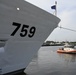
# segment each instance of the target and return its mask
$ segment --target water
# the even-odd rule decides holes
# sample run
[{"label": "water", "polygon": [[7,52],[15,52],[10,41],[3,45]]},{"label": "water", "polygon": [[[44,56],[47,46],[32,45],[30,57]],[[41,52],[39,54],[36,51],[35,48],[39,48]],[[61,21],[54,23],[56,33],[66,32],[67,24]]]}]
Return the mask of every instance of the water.
[{"label": "water", "polygon": [[71,54],[60,54],[55,51],[60,47],[58,46],[48,46],[50,47],[46,46],[48,47],[41,47],[37,54],[36,54],[31,62],[26,69],[25,72],[27,75],[75,75],[76,71],[76,55],[74,54],[75,55]]}]

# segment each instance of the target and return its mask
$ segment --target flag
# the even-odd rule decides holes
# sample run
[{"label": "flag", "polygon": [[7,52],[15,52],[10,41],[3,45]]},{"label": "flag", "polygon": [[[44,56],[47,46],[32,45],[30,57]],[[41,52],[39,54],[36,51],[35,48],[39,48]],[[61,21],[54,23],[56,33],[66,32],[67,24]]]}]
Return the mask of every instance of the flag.
[{"label": "flag", "polygon": [[50,7],[52,8],[50,9],[55,9],[56,11],[56,5],[54,5]]}]

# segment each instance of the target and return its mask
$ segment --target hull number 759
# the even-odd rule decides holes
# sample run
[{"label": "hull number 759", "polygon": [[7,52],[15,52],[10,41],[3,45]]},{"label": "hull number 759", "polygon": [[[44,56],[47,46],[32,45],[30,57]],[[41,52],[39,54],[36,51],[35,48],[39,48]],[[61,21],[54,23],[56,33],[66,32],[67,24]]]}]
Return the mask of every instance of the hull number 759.
[{"label": "hull number 759", "polygon": [[28,25],[23,24],[22,27],[20,23],[13,22],[13,24],[11,25],[15,26],[16,26],[16,27],[12,33],[11,36],[14,36],[21,27],[21,29],[20,34],[19,32],[20,37],[22,37],[29,36],[27,37],[32,38],[34,35],[36,31],[36,28],[33,26],[31,27]]}]

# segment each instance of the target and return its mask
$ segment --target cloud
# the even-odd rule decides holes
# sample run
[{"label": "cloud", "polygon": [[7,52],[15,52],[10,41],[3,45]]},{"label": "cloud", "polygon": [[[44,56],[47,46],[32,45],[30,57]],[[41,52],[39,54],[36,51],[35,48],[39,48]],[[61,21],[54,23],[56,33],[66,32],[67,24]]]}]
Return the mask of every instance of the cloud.
[{"label": "cloud", "polygon": [[60,25],[64,27],[66,27],[76,29],[76,20],[75,22],[76,16],[76,10],[71,11],[67,11],[67,10],[63,12],[62,12],[59,16],[61,20],[61,21]]}]

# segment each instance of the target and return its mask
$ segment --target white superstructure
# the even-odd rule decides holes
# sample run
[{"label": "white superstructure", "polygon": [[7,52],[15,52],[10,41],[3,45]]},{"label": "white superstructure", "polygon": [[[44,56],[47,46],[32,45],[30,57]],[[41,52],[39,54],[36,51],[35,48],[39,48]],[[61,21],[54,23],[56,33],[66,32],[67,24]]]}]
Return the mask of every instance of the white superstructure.
[{"label": "white superstructure", "polygon": [[0,0],[0,41],[5,41],[5,46],[0,49],[0,74],[6,74],[11,73],[15,71],[18,71],[27,67],[27,66],[33,57],[34,55],[38,50],[49,35],[54,29],[55,28],[56,28],[58,23],[59,23],[60,20],[58,18],[51,14],[31,4],[23,0]]}]

